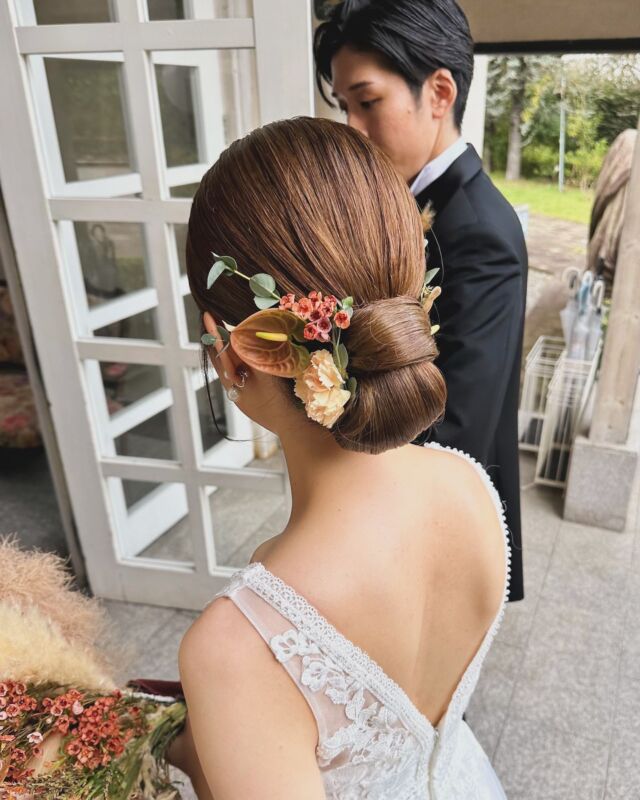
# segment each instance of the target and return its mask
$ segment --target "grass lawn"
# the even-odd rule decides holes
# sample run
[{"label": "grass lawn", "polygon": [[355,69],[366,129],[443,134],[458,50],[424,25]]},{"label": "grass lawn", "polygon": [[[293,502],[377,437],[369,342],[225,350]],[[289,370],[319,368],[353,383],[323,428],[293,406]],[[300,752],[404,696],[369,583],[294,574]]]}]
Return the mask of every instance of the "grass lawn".
[{"label": "grass lawn", "polygon": [[492,173],[491,179],[512,205],[528,205],[530,212],[581,223],[588,224],[593,200],[593,192],[566,186],[563,192],[558,191],[557,183],[534,180],[505,181],[503,174]]}]

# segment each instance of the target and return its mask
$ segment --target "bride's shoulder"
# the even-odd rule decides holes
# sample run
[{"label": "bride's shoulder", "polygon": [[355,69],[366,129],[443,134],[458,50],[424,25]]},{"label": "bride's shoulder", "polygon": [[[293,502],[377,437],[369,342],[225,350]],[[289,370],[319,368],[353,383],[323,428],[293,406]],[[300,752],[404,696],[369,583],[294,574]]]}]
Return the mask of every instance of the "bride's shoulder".
[{"label": "bride's shoulder", "polygon": [[[288,677],[283,678],[283,670],[251,623],[229,598],[222,596],[210,603],[188,629],[181,642],[178,655],[180,676],[189,699],[189,688],[193,699],[206,692],[211,702],[215,702],[215,695],[222,686],[222,693],[238,694],[237,702],[245,703],[251,697],[251,702],[257,702],[260,697],[275,699],[290,706],[293,700],[292,685]],[[226,702],[222,696],[220,702]]]},{"label": "bride's shoulder", "polygon": [[438,495],[445,501],[448,508],[451,501],[456,501],[456,505],[462,513],[471,513],[479,523],[495,518],[496,512],[501,516],[502,507],[493,482],[487,470],[476,460],[464,451],[430,442],[423,449],[423,456],[431,466],[430,475],[439,487]]}]

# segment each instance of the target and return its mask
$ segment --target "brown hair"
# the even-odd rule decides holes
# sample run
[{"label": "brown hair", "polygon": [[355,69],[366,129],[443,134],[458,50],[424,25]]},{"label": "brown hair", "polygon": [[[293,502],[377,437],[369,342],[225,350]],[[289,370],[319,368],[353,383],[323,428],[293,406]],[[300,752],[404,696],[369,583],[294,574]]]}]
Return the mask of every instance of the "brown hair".
[{"label": "brown hair", "polygon": [[201,311],[234,325],[256,311],[247,283],[232,277],[220,277],[211,291],[205,286],[214,253],[234,256],[245,275],[265,272],[273,276],[280,291],[305,296],[312,288],[338,297],[354,297],[353,321],[343,338],[350,356],[348,372],[358,380],[357,392],[332,430],[337,442],[348,449],[377,453],[410,442],[443,414],[446,392],[442,375],[433,362],[438,353],[428,319],[418,300],[425,275],[423,235],[420,217],[411,194],[385,155],[363,136],[345,125],[321,119],[301,118],[269,124],[231,145],[205,175],[192,203],[187,244],[187,267],[192,294]]}]

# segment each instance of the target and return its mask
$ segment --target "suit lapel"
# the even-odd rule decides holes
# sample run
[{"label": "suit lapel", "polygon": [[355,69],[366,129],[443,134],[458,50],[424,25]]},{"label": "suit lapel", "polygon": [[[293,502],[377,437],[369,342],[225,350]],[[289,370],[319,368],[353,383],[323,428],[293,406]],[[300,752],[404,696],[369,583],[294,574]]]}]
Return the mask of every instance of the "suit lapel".
[{"label": "suit lapel", "polygon": [[482,162],[472,145],[468,145],[467,150],[453,162],[449,168],[438,178],[428,186],[415,198],[421,212],[430,201],[436,216],[442,211],[456,191],[472,179],[482,168]]}]

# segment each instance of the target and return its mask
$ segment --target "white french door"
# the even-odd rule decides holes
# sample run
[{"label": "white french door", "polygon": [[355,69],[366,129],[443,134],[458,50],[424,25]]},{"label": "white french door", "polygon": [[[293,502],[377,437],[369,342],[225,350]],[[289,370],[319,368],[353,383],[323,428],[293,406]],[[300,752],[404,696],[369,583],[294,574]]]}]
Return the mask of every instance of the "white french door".
[{"label": "white french door", "polygon": [[3,121],[0,131],[0,178],[25,294],[91,586],[98,596],[188,608],[200,608],[234,569],[245,563],[256,543],[274,533],[282,522],[286,478],[281,463],[254,462],[253,426],[225,397],[217,380],[210,385],[218,425],[212,423],[199,362],[199,320],[185,274],[184,247],[190,200],[203,173],[231,141],[266,121],[312,112],[310,4],[301,0],[3,0],[0,12],[0,99]]}]

